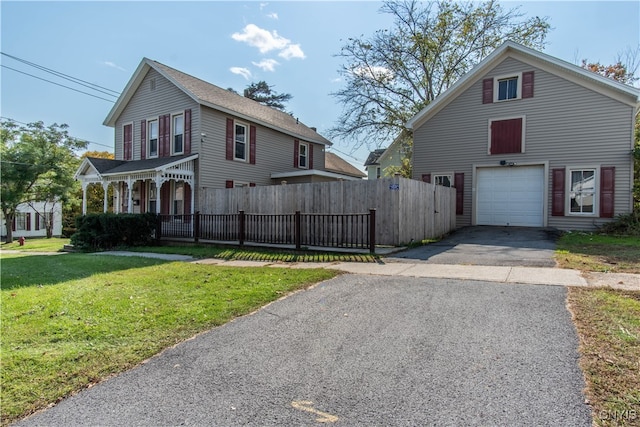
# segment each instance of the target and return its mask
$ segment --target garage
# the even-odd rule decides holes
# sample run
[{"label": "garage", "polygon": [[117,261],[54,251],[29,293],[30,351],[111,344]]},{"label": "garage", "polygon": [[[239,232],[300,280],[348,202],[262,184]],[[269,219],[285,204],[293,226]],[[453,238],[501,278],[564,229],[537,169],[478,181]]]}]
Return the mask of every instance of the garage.
[{"label": "garage", "polygon": [[478,168],[476,176],[477,183],[476,190],[476,225],[525,226],[544,226],[544,220],[543,210],[544,206],[544,166],[503,166],[496,168]]}]

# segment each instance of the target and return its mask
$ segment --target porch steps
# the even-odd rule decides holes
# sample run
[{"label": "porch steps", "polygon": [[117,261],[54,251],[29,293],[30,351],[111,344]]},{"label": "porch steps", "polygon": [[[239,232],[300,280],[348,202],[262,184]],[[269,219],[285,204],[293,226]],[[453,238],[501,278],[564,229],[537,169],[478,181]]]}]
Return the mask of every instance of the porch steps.
[{"label": "porch steps", "polygon": [[74,247],[74,245],[70,244],[65,244],[63,247],[62,251],[67,252],[77,252],[77,251]]}]

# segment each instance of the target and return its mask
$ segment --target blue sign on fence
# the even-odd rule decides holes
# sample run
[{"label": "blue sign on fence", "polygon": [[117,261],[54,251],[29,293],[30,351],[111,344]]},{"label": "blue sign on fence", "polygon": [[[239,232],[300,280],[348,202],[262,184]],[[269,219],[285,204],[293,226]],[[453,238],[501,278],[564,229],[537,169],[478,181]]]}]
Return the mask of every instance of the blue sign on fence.
[{"label": "blue sign on fence", "polygon": [[390,184],[389,187],[390,190],[399,190],[399,184]]}]

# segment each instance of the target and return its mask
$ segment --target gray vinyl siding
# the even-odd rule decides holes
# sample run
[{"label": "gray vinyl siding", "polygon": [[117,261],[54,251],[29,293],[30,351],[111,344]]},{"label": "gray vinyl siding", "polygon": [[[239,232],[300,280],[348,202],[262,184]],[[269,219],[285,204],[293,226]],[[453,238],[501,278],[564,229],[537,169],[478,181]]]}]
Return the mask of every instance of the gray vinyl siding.
[{"label": "gray vinyl siding", "polygon": [[[200,111],[199,104],[168,80],[162,76],[155,70],[151,69],[146,76],[116,121],[115,130],[115,158],[119,160],[123,158],[123,124],[133,123],[133,160],[141,160],[141,120],[147,120],[151,118],[156,118],[160,115],[180,113],[187,109],[192,109],[191,128],[191,153],[198,153],[200,142],[199,131]],[[150,80],[155,78],[155,90],[151,91]]]},{"label": "gray vinyl siding", "polygon": [[[633,108],[618,101],[558,76],[513,59],[508,58],[476,82],[459,96],[414,131],[413,175],[418,180],[422,174],[437,172],[463,172],[465,176],[464,199],[464,214],[457,217],[457,225],[462,226],[472,224],[473,178],[474,166],[498,166],[501,160],[518,164],[548,164],[547,187],[547,225],[564,229],[591,229],[608,220],[595,216],[583,217],[573,216],[551,217],[551,170],[555,168],[615,166],[615,215],[631,212],[632,164],[630,153],[632,141]],[[525,71],[535,71],[534,97],[482,105],[482,79]],[[497,155],[488,155],[488,124],[490,119],[499,119],[525,115],[525,153]]]},{"label": "gray vinyl siding", "polygon": [[[200,157],[200,165],[199,186],[206,188],[224,188],[227,180],[260,185],[272,185],[271,173],[294,171],[294,137],[276,131],[245,120],[237,119],[242,124],[256,127],[256,163],[251,165],[248,161],[226,160],[226,118],[237,118],[209,108],[202,107],[202,131],[207,135],[202,146]],[[310,144],[313,148],[313,169],[324,170],[324,146],[319,144]]]}]

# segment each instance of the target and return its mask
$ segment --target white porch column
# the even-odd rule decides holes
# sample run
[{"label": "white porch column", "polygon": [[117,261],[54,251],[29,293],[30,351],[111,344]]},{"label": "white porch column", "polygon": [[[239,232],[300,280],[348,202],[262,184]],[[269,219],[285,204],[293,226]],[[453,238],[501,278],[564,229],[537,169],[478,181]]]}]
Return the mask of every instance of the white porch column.
[{"label": "white porch column", "polygon": [[156,213],[159,214],[161,213],[161,188],[163,184],[163,179],[159,176],[157,176],[154,181],[155,181],[156,191]]},{"label": "white porch column", "polygon": [[114,186],[114,213],[120,213],[120,208],[121,204],[120,197],[121,182],[117,182]]},{"label": "white porch column", "polygon": [[86,191],[88,184],[88,183],[84,181],[83,180],[81,185],[82,187],[82,214],[85,215],[86,215],[87,211],[87,202]]},{"label": "white porch column", "polygon": [[103,182],[102,185],[104,193],[103,206],[103,213],[107,213],[108,209],[108,193],[109,183],[107,182]]},{"label": "white porch column", "polygon": [[193,182],[192,181],[194,180],[189,180],[192,182],[189,182],[189,187],[191,191],[191,211],[190,209],[191,214],[195,215],[195,187]]},{"label": "white porch column", "polygon": [[128,200],[127,213],[133,213],[133,185],[131,178],[128,178],[127,180],[128,196]]}]

